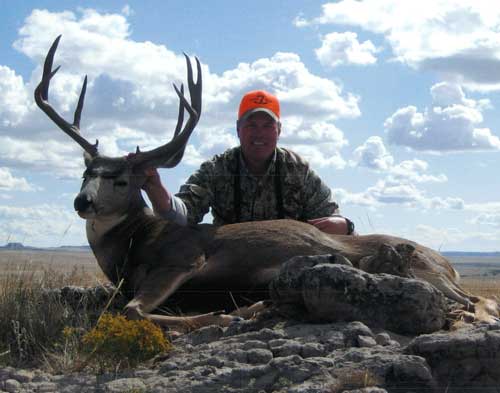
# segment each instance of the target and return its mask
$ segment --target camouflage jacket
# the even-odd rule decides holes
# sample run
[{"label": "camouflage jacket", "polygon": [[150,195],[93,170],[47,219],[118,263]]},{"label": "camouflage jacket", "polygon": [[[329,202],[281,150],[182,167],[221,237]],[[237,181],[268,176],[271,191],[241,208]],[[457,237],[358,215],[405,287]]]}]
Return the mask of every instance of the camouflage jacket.
[{"label": "camouflage jacket", "polygon": [[[338,205],[332,199],[331,191],[302,158],[292,151],[282,148],[277,149],[266,173],[260,177],[253,176],[247,170],[239,148],[237,147],[228,150],[208,161],[204,162],[180,189],[176,196],[182,200],[186,206],[189,223],[199,223],[211,207],[215,225],[229,224],[237,222],[267,220],[280,218],[279,209],[281,204],[282,217],[304,221],[308,219],[329,216],[337,213]],[[279,168],[278,185],[276,181],[276,167],[277,159]],[[240,192],[235,195],[235,188],[239,182]],[[239,179],[235,184],[235,177],[239,167]],[[235,196],[239,203],[239,209],[235,207]],[[281,193],[281,203],[278,201]]]}]

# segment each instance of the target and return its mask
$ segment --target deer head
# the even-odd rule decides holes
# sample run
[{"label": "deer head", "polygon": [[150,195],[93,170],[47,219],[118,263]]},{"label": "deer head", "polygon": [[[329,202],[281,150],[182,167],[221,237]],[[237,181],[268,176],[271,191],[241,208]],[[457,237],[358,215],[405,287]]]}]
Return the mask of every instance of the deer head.
[{"label": "deer head", "polygon": [[[186,54],[188,85],[191,102],[186,101],[182,84],[179,90],[174,83],[174,88],[179,98],[179,111],[177,124],[172,139],[167,143],[152,150],[141,152],[138,146],[136,153],[130,157],[108,157],[100,155],[98,151],[98,140],[93,145],[80,135],[80,119],[84,103],[87,81],[85,77],[72,124],[63,119],[52,107],[48,101],[48,93],[50,81],[60,67],[52,69],[55,52],[62,36],[58,36],[49,50],[45,60],[42,78],[34,93],[35,100],[40,109],[67,134],[83,148],[86,169],[83,175],[83,182],[80,192],[75,199],[74,204],[75,209],[82,218],[108,217],[122,215],[131,209],[144,207],[144,202],[141,195],[140,188],[145,181],[144,168],[171,168],[176,166],[182,159],[187,142],[199,119],[201,112],[201,106],[202,79],[200,62],[196,57],[197,69],[197,82],[193,82],[193,73],[191,63]],[[189,118],[184,126],[184,110],[188,112]]]}]

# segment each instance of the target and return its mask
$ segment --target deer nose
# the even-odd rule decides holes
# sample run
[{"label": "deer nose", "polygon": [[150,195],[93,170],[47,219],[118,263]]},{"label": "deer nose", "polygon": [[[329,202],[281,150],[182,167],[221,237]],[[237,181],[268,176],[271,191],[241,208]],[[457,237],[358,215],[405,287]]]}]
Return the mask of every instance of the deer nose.
[{"label": "deer nose", "polygon": [[87,210],[91,205],[92,201],[91,197],[85,194],[80,194],[75,198],[74,203],[74,207],[77,212],[83,212]]}]

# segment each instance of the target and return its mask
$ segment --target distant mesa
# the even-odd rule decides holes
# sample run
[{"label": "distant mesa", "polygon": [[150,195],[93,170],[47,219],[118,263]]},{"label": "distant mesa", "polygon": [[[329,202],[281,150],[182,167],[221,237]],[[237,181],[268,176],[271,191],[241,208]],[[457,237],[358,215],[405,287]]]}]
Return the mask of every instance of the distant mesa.
[{"label": "distant mesa", "polygon": [[18,242],[9,242],[3,247],[6,249],[17,250],[24,249],[25,247],[22,243]]},{"label": "distant mesa", "polygon": [[495,257],[499,257],[500,255],[500,251],[483,252],[469,251],[445,251],[440,253],[446,257],[489,257],[487,256]]},{"label": "distant mesa", "polygon": [[35,251],[47,251],[56,252],[60,251],[73,252],[89,252],[91,248],[87,245],[81,246],[71,246],[65,245],[57,247],[38,247],[26,246],[20,242],[9,242],[4,246],[0,246],[0,250],[12,250]]}]

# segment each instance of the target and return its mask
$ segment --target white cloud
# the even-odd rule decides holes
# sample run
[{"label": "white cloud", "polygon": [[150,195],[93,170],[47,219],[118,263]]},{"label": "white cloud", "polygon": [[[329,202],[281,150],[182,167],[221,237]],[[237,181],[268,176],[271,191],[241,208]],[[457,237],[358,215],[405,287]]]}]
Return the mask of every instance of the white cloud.
[{"label": "white cloud", "polygon": [[9,127],[15,126],[22,122],[29,109],[30,102],[28,96],[22,77],[17,75],[14,71],[5,66],[0,65],[0,126]]},{"label": "white cloud", "polygon": [[403,181],[415,183],[426,183],[430,182],[439,183],[446,182],[447,178],[445,174],[431,175],[425,173],[428,169],[428,163],[422,160],[416,159],[411,160],[405,160],[389,168],[388,173],[389,179],[393,179],[396,181]]},{"label": "white cloud", "polygon": [[500,215],[500,202],[485,202],[481,203],[471,203],[467,204],[466,209],[473,212],[482,213],[486,215],[491,214]]},{"label": "white cloud", "polygon": [[358,65],[367,65],[376,63],[377,59],[374,55],[379,52],[372,42],[368,40],[360,43],[357,38],[357,34],[353,32],[347,32],[341,33],[333,32],[322,37],[322,46],[315,50],[316,55],[321,64],[332,68],[341,65],[355,64]]},{"label": "white cloud", "polygon": [[[186,81],[186,66],[184,57],[159,44],[131,40],[127,9],[122,10],[122,14],[108,14],[86,9],[75,13],[66,11],[58,13],[45,10],[35,10],[27,17],[19,31],[20,36],[14,47],[40,65],[33,72],[30,81],[25,83],[10,71],[9,91],[18,92],[20,106],[0,108],[0,121],[17,121],[19,132],[14,139],[7,129],[0,129],[0,157],[0,164],[12,167],[31,167],[35,170],[63,170],[66,175],[76,176],[81,167],[79,147],[60,131],[29,101],[25,102],[22,94],[29,96],[40,79],[42,62],[51,43],[58,34],[63,33],[53,64],[63,66],[52,81],[49,98],[52,106],[67,120],[71,120],[80,91],[84,73],[89,75],[89,81],[81,125],[82,133],[92,144],[97,138],[102,152],[109,155],[121,155],[134,150],[137,143],[144,150],[169,141],[177,118],[178,99],[171,85],[172,81],[178,84]],[[359,117],[358,97],[343,90],[334,82],[311,73],[295,53],[277,53],[271,57],[258,59],[249,63],[240,63],[237,67],[218,74],[211,73],[208,66],[203,63],[203,111],[200,122],[190,142],[193,147],[186,152],[186,163],[198,162],[200,158],[207,158],[224,147],[236,144],[235,125],[237,109],[242,95],[252,89],[264,88],[276,94],[281,101],[283,124],[289,118],[298,117],[303,127],[299,130],[284,128],[284,140],[294,143],[311,135],[315,148],[325,160],[322,164],[338,165],[339,159],[332,159],[330,142],[340,142],[340,147],[346,144],[342,132],[333,125],[334,119]],[[43,143],[43,151],[35,151],[39,143]],[[133,130],[133,134],[123,130]]]},{"label": "white cloud", "polygon": [[423,199],[422,191],[416,188],[416,186],[410,183],[393,182],[386,180],[380,180],[373,186],[368,188],[366,192],[367,194],[372,196],[374,200],[384,204],[399,204],[408,206],[415,205],[418,201]]},{"label": "white cloud", "polygon": [[58,205],[44,204],[25,208],[5,205],[0,205],[0,239],[22,242],[31,245],[45,245],[50,244],[54,245],[54,239],[61,239],[59,245],[71,243],[76,244],[86,244],[85,240],[83,220],[79,219],[74,212],[62,208]]},{"label": "white cloud", "polygon": [[386,171],[393,166],[394,160],[393,156],[388,152],[380,136],[370,136],[364,143],[364,144],[356,148],[353,153],[353,165],[370,168],[370,169]]},{"label": "white cloud", "polygon": [[439,228],[429,225],[416,225],[416,228],[406,231],[405,236],[437,250],[462,250],[467,249],[473,251],[477,251],[479,246],[485,249],[498,250],[497,246],[500,239],[500,232],[496,231],[492,232],[476,231],[469,228],[465,231],[459,228],[447,227]]},{"label": "white cloud", "polygon": [[425,192],[416,186],[422,183],[442,183],[448,180],[445,174],[427,174],[429,166],[427,162],[419,159],[404,160],[396,164],[394,158],[386,148],[380,136],[371,136],[363,144],[354,150],[350,165],[354,167],[365,167],[384,175],[383,179],[379,179],[376,184],[359,193],[351,193],[344,190],[337,190],[341,199],[347,203],[373,208],[377,206],[394,204],[412,208],[431,209],[464,209],[464,203],[462,199],[449,197],[445,198],[427,196]]},{"label": "white cloud", "polygon": [[447,178],[444,174],[434,175],[427,174],[428,166],[427,162],[419,159],[405,160],[398,163],[394,162],[394,158],[386,148],[380,136],[371,136],[360,146],[355,149],[353,153],[353,160],[350,162],[351,166],[365,167],[385,174],[390,182],[411,183],[442,182],[446,182]]},{"label": "white cloud", "polygon": [[0,167],[0,191],[33,191],[35,188],[30,184],[28,182],[24,177],[18,178],[13,176],[9,169],[10,168]]},{"label": "white cloud", "polygon": [[49,140],[44,142],[38,141],[29,141],[7,137],[0,137],[0,165],[8,165],[10,168],[15,166],[21,169],[34,169],[39,171],[52,173],[61,177],[80,177],[83,170],[83,154],[75,143],[61,143],[57,141]]},{"label": "white cloud", "polygon": [[423,0],[416,2],[411,2],[396,0],[343,0],[324,4],[321,16],[308,21],[301,16],[295,19],[295,24],[300,27],[317,24],[329,24],[354,26],[376,34],[382,35],[390,45],[397,60],[411,66],[431,69],[457,76],[470,87],[479,88],[500,88],[500,7],[494,2],[483,0]]},{"label": "white cloud", "polygon": [[478,216],[472,220],[472,223],[477,224],[481,224],[491,226],[498,228],[500,228],[500,213],[495,214],[491,214],[483,213]]},{"label": "white cloud", "polygon": [[297,54],[278,52],[270,58],[263,58],[250,63],[240,63],[235,69],[226,71],[221,76],[211,75],[211,79],[207,81],[208,105],[217,104],[216,108],[210,107],[220,116],[217,110],[227,110],[226,118],[234,119],[239,102],[244,93],[251,90],[260,89],[266,89],[276,94],[282,107],[282,116],[286,117],[298,113],[302,114],[308,120],[318,119],[323,121],[341,118],[357,117],[360,113],[358,105],[359,98],[350,93],[344,94],[341,87],[332,81],[313,74],[308,70]]},{"label": "white cloud", "polygon": [[283,143],[282,146],[289,148],[303,157],[311,164],[313,168],[320,168],[331,167],[337,169],[342,169],[346,166],[346,162],[341,156],[336,145],[331,143],[325,143],[320,145],[298,144],[289,144]]},{"label": "white cloud", "polygon": [[399,109],[385,121],[384,126],[390,143],[405,146],[416,150],[446,152],[453,151],[482,150],[500,150],[500,139],[487,128],[480,128],[483,118],[482,111],[490,105],[488,100],[474,100],[466,98],[460,86],[452,83],[439,83],[430,88],[433,99],[432,107],[419,112],[415,106],[409,106]]},{"label": "white cloud", "polygon": [[428,197],[424,191],[416,187],[416,185],[407,181],[401,181],[392,179],[390,177],[376,181],[374,185],[361,192],[351,192],[344,189],[337,189],[333,190],[334,194],[337,198],[341,205],[355,205],[370,208],[374,208],[386,205],[390,205],[401,206],[414,209],[429,210],[445,209],[450,210],[462,210],[466,209],[466,204],[462,199],[454,197]]}]

